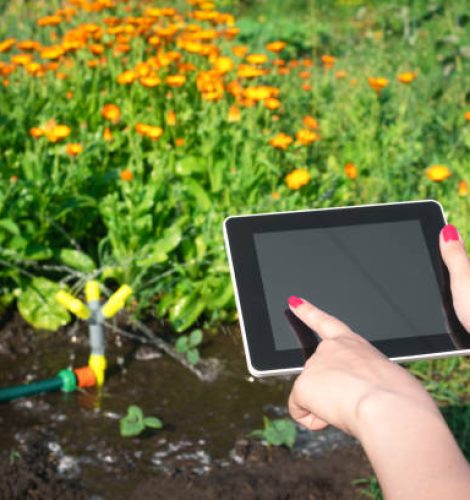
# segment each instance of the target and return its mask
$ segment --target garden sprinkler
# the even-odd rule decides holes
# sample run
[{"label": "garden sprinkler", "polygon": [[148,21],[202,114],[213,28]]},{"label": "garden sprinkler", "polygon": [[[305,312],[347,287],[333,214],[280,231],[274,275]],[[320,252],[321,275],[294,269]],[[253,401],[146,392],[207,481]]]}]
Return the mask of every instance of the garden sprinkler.
[{"label": "garden sprinkler", "polygon": [[104,381],[107,364],[105,353],[105,345],[103,324],[105,320],[114,316],[125,306],[125,302],[132,293],[132,289],[127,285],[121,286],[108,300],[101,308],[99,300],[100,296],[99,284],[95,281],[88,281],[85,287],[86,304],[69,293],[62,290],[57,293],[55,297],[60,304],[79,318],[88,321],[89,331],[90,355],[87,366],[73,370],[67,369],[61,370],[55,377],[29,384],[0,389],[0,403],[18,398],[45,392],[60,390],[64,392],[72,392],[78,387],[90,387],[94,386],[101,387]]}]

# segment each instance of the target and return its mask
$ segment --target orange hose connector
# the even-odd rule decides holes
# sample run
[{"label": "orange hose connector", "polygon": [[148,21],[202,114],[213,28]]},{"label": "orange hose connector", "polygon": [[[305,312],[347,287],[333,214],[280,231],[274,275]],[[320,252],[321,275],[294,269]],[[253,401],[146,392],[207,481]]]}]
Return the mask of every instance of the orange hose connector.
[{"label": "orange hose connector", "polygon": [[77,383],[78,387],[92,387],[96,385],[96,377],[93,370],[88,366],[83,366],[85,367],[78,368],[74,370],[77,379]]}]

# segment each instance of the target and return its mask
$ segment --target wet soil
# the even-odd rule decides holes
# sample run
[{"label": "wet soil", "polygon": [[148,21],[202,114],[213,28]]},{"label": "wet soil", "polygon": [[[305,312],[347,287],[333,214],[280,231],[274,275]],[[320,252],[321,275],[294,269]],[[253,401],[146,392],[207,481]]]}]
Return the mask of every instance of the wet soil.
[{"label": "wet soil", "polygon": [[[245,437],[251,430],[262,427],[263,414],[272,417],[287,416],[286,403],[292,379],[253,380],[247,373],[238,328],[225,326],[217,335],[207,334],[201,351],[204,358],[217,358],[223,367],[215,382],[203,382],[176,362],[154,349],[109,332],[107,340],[109,369],[107,382],[100,394],[95,390],[70,393],[49,393],[0,405],[0,498],[192,498],[290,499],[295,498],[342,499],[357,498],[359,494],[352,484],[353,479],[370,476],[372,471],[359,445],[351,438],[332,428],[315,434],[299,429],[294,449],[268,448],[262,443]],[[0,326],[0,386],[10,386],[53,376],[62,368],[84,366],[88,356],[87,332],[83,325],[72,326],[55,333],[33,331],[15,314],[9,314]],[[146,415],[160,417],[165,424],[162,430],[148,430],[136,438],[122,438],[119,433],[119,421],[131,403],[139,405]],[[121,320],[120,328],[129,329]],[[148,324],[154,330],[159,326]]]}]

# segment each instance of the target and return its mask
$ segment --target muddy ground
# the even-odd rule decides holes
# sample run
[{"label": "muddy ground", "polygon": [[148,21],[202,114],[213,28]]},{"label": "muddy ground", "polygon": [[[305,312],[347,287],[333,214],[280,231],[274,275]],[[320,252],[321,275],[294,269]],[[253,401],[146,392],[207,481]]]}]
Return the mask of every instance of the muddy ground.
[{"label": "muddy ground", "polygon": [[[260,382],[248,377],[237,327],[225,327],[216,335],[207,335],[201,352],[205,358],[216,357],[223,368],[214,383],[202,382],[190,372],[152,347],[139,344],[112,333],[108,333],[109,375],[103,392],[84,391],[71,394],[49,393],[0,405],[0,498],[107,498],[236,499],[352,499],[362,496],[352,480],[371,476],[372,470],[358,443],[333,428],[314,434],[299,429],[294,449],[268,448],[261,442],[246,437],[251,430],[262,427],[262,416],[278,417],[286,415],[285,403],[293,379],[276,379]],[[0,387],[14,385],[54,376],[61,368],[85,365],[88,354],[86,330],[82,327],[69,327],[55,333],[33,331],[14,313],[5,316],[0,331]],[[119,420],[131,403],[141,406],[145,414],[160,417],[165,424],[162,430],[146,431],[136,438],[122,438],[119,433]]]}]

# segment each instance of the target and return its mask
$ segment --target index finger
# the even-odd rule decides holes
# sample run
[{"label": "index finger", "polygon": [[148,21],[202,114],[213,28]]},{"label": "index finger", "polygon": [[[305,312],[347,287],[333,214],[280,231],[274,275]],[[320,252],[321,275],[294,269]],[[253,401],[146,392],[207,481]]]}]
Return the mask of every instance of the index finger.
[{"label": "index finger", "polygon": [[331,339],[340,336],[349,336],[354,334],[350,327],[337,318],[327,313],[304,299],[294,296],[290,296],[288,300],[290,310],[302,321],[319,335],[323,339]]}]

